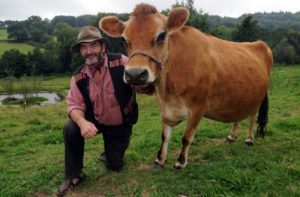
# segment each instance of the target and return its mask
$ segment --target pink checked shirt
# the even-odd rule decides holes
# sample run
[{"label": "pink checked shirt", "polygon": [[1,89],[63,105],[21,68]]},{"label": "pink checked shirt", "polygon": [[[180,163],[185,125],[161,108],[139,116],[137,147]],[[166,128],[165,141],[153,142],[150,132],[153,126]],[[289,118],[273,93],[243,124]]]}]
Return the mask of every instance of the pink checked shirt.
[{"label": "pink checked shirt", "polygon": [[[90,92],[90,98],[93,104],[93,108],[96,120],[100,123],[106,125],[118,125],[122,124],[122,116],[120,107],[116,98],[114,94],[114,89],[112,80],[109,72],[107,56],[105,55],[103,56],[104,60],[103,64],[100,68],[100,78],[97,80],[94,75],[95,68],[85,65],[81,71],[81,73],[85,73],[90,78],[89,82]],[[68,115],[73,109],[81,110],[85,112],[85,105],[83,97],[81,93],[76,84],[77,79],[73,76],[71,79],[70,89],[66,98]],[[120,61],[121,65],[126,65],[128,62],[128,58],[123,55]],[[115,66],[113,61],[111,66]],[[117,63],[119,65],[119,59]]]}]

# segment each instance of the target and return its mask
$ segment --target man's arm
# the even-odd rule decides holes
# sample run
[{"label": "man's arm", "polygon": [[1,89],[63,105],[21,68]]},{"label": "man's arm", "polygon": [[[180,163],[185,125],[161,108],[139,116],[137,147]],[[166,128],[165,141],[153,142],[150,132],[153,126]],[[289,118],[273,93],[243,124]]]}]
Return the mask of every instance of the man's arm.
[{"label": "man's arm", "polygon": [[84,112],[81,110],[75,109],[71,111],[69,115],[72,120],[79,126],[80,130],[82,136],[87,139],[92,137],[96,135],[98,131],[94,124],[91,122],[86,120],[84,116]]},{"label": "man's arm", "polygon": [[94,136],[98,131],[94,124],[86,120],[84,110],[85,112],[85,105],[82,94],[81,93],[76,84],[76,81],[74,77],[72,77],[69,91],[66,99],[67,105],[67,109],[69,118],[79,126],[81,134],[84,138],[90,138]]}]

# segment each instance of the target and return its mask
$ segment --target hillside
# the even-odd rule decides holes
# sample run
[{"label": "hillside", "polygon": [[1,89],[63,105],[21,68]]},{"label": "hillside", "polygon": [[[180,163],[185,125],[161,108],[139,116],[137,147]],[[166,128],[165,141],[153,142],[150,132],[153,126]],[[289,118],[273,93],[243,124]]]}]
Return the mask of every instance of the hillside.
[{"label": "hillside", "polygon": [[20,52],[24,53],[28,53],[28,52],[33,50],[35,48],[31,45],[23,43],[19,43],[8,40],[7,35],[7,34],[6,30],[2,29],[0,29],[0,55],[1,55],[6,51],[12,49],[18,49]]},{"label": "hillside", "polygon": [[260,12],[253,14],[245,14],[237,18],[226,17],[222,17],[214,15],[206,15],[208,16],[208,20],[209,26],[213,27],[222,26],[222,25],[226,27],[233,28],[238,24],[245,18],[250,15],[256,20],[257,20],[260,25],[265,28],[269,30],[273,30],[279,28],[285,28],[289,29],[289,28],[297,30],[300,30],[300,12],[295,13],[287,12],[282,12],[262,13],[258,13]]}]

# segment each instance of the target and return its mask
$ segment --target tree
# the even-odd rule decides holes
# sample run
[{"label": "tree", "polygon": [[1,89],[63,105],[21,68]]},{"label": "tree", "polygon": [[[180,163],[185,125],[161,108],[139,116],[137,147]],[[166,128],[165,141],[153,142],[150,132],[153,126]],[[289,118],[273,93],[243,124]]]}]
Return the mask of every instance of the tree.
[{"label": "tree", "polygon": [[290,64],[294,64],[296,61],[296,51],[294,47],[288,42],[287,38],[283,38],[275,47],[273,50],[274,58],[277,63]]},{"label": "tree", "polygon": [[228,28],[224,26],[217,26],[219,27],[212,28],[210,29],[210,33],[215,36],[225,40],[232,40],[232,33],[233,29],[232,28]]},{"label": "tree", "polygon": [[30,73],[29,74],[30,76],[34,76],[38,75],[45,74],[45,66],[46,64],[43,53],[42,52],[39,48],[36,47],[32,52],[28,52],[27,57],[28,61],[28,65]]},{"label": "tree", "polygon": [[60,56],[59,51],[59,43],[53,40],[50,40],[45,44],[44,49],[45,47],[44,56],[45,62],[46,64],[44,68],[44,74],[57,73],[62,70],[63,65],[62,64],[60,61],[59,56]]},{"label": "tree", "polygon": [[300,31],[290,30],[287,35],[288,42],[292,45],[293,45],[296,50],[297,54],[299,54],[300,56]]},{"label": "tree", "polygon": [[60,61],[62,66],[60,70],[57,71],[61,72],[67,72],[71,71],[70,65],[72,61],[72,52],[70,51],[72,43],[74,42],[78,33],[78,29],[70,26],[68,24],[64,23],[61,23],[57,24],[54,34],[57,36],[58,48],[57,47],[59,60]]},{"label": "tree", "polygon": [[233,33],[232,37],[234,41],[242,42],[251,41],[256,41],[258,38],[259,33],[261,28],[258,24],[258,23],[254,18],[253,20],[253,16],[247,16],[242,22],[242,23],[237,26],[236,30],[233,31]]},{"label": "tree", "polygon": [[58,42],[63,43],[75,40],[78,32],[78,29],[71,26],[64,22],[61,22],[56,25],[54,30],[54,34],[56,37]]},{"label": "tree", "polygon": [[[186,0],[186,2],[185,4],[183,0],[180,2],[176,1],[176,3],[171,6],[172,8],[179,7],[185,7],[189,10],[190,14],[189,18],[187,22],[187,25],[192,26],[202,31],[208,32],[209,31],[208,20],[208,15],[206,14],[201,10],[197,11],[197,10],[194,6],[194,0]],[[168,9],[162,11],[162,14],[167,15],[169,15],[168,14],[170,10]]]},{"label": "tree", "polygon": [[25,22],[14,22],[7,28],[8,38],[10,39],[14,39],[20,42],[28,40],[29,35],[28,34],[28,30],[27,30]]},{"label": "tree", "polygon": [[7,75],[5,76],[11,76],[18,77],[18,78],[24,75],[27,75],[29,71],[27,64],[27,59],[25,54],[23,54],[18,50],[14,49],[10,49],[10,50],[4,52],[1,59],[2,59],[2,62],[5,74]]},{"label": "tree", "polygon": [[72,16],[66,16],[60,15],[62,16],[56,16],[52,19],[51,23],[53,27],[54,25],[54,27],[59,23],[63,22],[68,24],[69,25],[74,27],[75,25],[76,27],[76,17]]}]

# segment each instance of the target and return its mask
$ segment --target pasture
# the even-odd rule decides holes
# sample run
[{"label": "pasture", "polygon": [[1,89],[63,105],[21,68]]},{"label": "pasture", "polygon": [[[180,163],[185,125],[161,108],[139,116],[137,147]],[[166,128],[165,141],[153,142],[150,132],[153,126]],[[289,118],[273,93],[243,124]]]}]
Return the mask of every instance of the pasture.
[{"label": "pasture", "polygon": [[26,54],[34,49],[34,47],[28,44],[22,43],[13,42],[9,42],[8,37],[7,39],[7,34],[6,30],[0,29],[0,56],[6,51],[12,49],[17,49],[21,52]]},{"label": "pasture", "polygon": [[0,40],[7,40],[8,38],[7,37],[8,35],[6,30],[4,29],[0,29]]},{"label": "pasture", "polygon": [[[159,110],[154,96],[138,95],[138,100],[140,111],[139,121],[134,127],[131,143],[125,155],[125,168],[119,173],[108,171],[102,163],[98,161],[99,154],[103,151],[102,135],[86,141],[85,152],[85,171],[87,175],[85,182],[73,191],[69,196],[177,196],[181,195],[192,196],[300,196],[300,64],[289,67],[281,66],[274,66],[272,74],[269,93],[270,103],[268,133],[264,139],[255,139],[253,147],[249,147],[244,144],[248,120],[241,123],[242,130],[236,143],[224,143],[231,125],[203,119],[198,128],[195,139],[190,148],[189,161],[187,167],[179,171],[172,169],[173,165],[181,148],[181,137],[185,122],[181,123],[174,131],[169,146],[166,165],[164,169],[153,169],[152,164],[157,154],[161,140],[161,122]],[[5,106],[0,106],[0,196],[52,196],[63,179],[64,155],[62,132],[63,125],[67,119],[65,102],[63,101],[57,104],[48,106],[32,106],[23,111],[21,107]],[[65,94],[68,87],[69,77],[45,78],[40,86],[44,90],[60,91]]]}]

